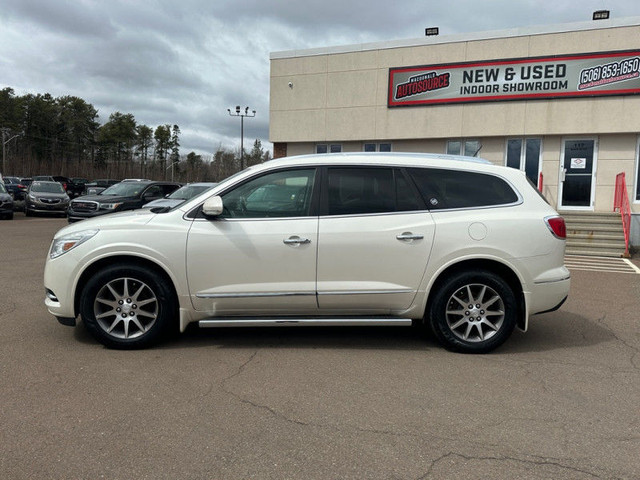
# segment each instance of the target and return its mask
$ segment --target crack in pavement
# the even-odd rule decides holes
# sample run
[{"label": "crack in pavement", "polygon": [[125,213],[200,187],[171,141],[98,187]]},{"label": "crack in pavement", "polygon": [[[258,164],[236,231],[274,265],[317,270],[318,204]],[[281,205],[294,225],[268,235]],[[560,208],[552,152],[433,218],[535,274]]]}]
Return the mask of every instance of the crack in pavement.
[{"label": "crack in pavement", "polygon": [[621,337],[608,325],[604,321],[607,317],[606,313],[604,316],[595,321],[600,325],[606,330],[616,339],[621,343],[628,348],[633,351],[630,360],[632,367],[636,370],[640,370],[640,362],[637,363],[637,359],[640,354],[640,348],[627,342],[626,340]]},{"label": "crack in pavement", "polygon": [[482,461],[515,462],[536,467],[543,466],[549,466],[556,467],[578,473],[588,475],[593,478],[602,479],[600,478],[623,478],[621,477],[613,477],[609,476],[605,477],[601,474],[568,465],[561,463],[560,459],[547,458],[543,457],[533,457],[529,459],[506,456],[477,456],[467,455],[453,451],[449,451],[432,461],[426,473],[415,480],[428,480],[437,464],[449,458],[458,457],[466,461],[471,461],[475,460]]}]

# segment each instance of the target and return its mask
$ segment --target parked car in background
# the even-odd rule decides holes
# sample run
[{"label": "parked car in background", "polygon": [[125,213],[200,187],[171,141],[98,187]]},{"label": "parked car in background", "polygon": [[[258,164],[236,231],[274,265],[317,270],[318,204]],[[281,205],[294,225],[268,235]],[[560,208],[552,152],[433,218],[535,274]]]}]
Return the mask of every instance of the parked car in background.
[{"label": "parked car in background", "polygon": [[86,183],[84,188],[83,195],[94,195],[98,194],[110,186],[114,185],[120,182],[120,180],[110,179],[98,179],[90,182]]},{"label": "parked car in background", "polygon": [[25,177],[27,178],[21,178],[21,184],[28,188],[28,187],[33,181],[34,180],[30,177]]},{"label": "parked car in background", "polygon": [[90,181],[85,178],[71,177],[67,186],[67,191],[68,195],[72,198],[82,195],[85,189],[85,185]]},{"label": "parked car in background", "polygon": [[85,195],[71,201],[68,212],[68,221],[72,222],[110,213],[140,208],[145,204],[169,194],[178,189],[182,185],[172,182],[159,182],[147,180],[148,181],[124,181],[113,185],[96,195]]},{"label": "parked car in background", "polygon": [[[64,325],[75,325],[77,315],[94,338],[111,348],[138,348],[153,345],[178,327],[183,332],[191,322],[203,327],[407,325],[415,324],[432,331],[436,339],[448,349],[479,354],[493,350],[507,340],[516,326],[526,332],[531,316],[560,308],[569,293],[570,273],[564,265],[566,230],[563,218],[544,200],[522,171],[472,158],[422,154],[376,154],[316,155],[284,158],[256,165],[170,210],[143,209],[67,226],[55,235],[45,265],[46,308]],[[128,188],[134,185],[123,183],[111,188]]]},{"label": "parked car in background", "polygon": [[70,200],[63,187],[59,182],[53,181],[36,181],[35,179],[29,187],[24,204],[24,211],[26,216],[30,216],[37,213],[66,215],[67,210]]},{"label": "parked car in background", "polygon": [[0,182],[0,218],[7,219],[12,219],[14,215],[13,211],[14,205],[13,198],[7,191],[5,187],[4,183]]},{"label": "parked car in background", "polygon": [[47,175],[37,175],[32,177],[33,181],[56,181],[53,176]]},{"label": "parked car in background", "polygon": [[68,192],[70,182],[71,182],[69,178],[64,176],[53,176],[54,180],[60,183],[68,194],[69,194],[69,190]]},{"label": "parked car in background", "polygon": [[8,194],[12,196],[13,199],[18,201],[23,200],[28,187],[28,186],[23,183],[20,178],[12,176],[7,176],[3,178],[4,185]]},{"label": "parked car in background", "polygon": [[161,199],[155,200],[144,205],[144,208],[168,207],[169,208],[174,207],[185,201],[190,199],[217,185],[215,182],[201,182],[197,183],[191,183],[183,186],[178,189],[177,190]]}]

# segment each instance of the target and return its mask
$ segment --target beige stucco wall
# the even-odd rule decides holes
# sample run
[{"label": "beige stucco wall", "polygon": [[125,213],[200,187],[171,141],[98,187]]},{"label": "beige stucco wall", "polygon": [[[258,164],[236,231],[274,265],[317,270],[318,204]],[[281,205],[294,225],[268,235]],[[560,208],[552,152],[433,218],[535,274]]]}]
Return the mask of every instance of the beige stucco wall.
[{"label": "beige stucco wall", "polygon": [[270,141],[274,142],[327,141],[344,141],[366,139],[395,139],[570,134],[637,132],[640,128],[640,96],[485,103],[404,108],[387,108],[388,71],[391,67],[472,61],[640,48],[640,25],[606,29],[470,41],[342,53],[276,58],[271,59]]},{"label": "beige stucco wall", "polygon": [[[406,66],[579,53],[640,48],[640,21],[621,26],[595,22],[576,31],[569,30],[549,33],[520,33],[447,42],[424,39],[424,43],[407,46],[379,45],[374,48],[350,48],[295,52],[272,55],[270,93],[270,141],[287,143],[287,155],[314,153],[315,143],[341,143],[344,151],[361,151],[363,142],[390,142],[394,151],[427,152],[445,152],[447,139],[480,139],[483,146],[480,155],[497,164],[504,164],[506,138],[538,137],[543,139],[542,167],[545,195],[554,206],[557,202],[560,160],[563,139],[583,136],[598,139],[595,211],[606,211],[612,208],[615,174],[626,171],[629,194],[633,196],[637,140],[640,129],[640,94],[636,96],[520,101],[392,108],[387,107],[389,68]],[[634,204],[634,211],[640,212],[640,204]]]}]

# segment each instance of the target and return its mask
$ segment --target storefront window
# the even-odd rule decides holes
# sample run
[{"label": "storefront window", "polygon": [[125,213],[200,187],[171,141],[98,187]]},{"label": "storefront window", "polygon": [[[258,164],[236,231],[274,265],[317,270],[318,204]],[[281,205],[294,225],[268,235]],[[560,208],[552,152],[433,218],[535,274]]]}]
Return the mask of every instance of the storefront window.
[{"label": "storefront window", "polygon": [[363,146],[363,151],[366,152],[391,152],[391,143],[378,143],[380,144],[372,143],[364,143]]},{"label": "storefront window", "polygon": [[342,152],[342,145],[340,144],[334,144],[330,145],[324,144],[317,144],[316,147],[316,153],[319,154],[334,153],[338,153]]},{"label": "storefront window", "polygon": [[524,171],[529,179],[537,186],[539,178],[541,153],[541,139],[532,138],[528,139],[508,139],[506,149],[506,166]]},{"label": "storefront window", "polygon": [[466,140],[462,141],[456,140],[451,140],[447,142],[447,148],[446,153],[452,155],[463,155],[473,157],[477,156],[482,147],[482,146],[479,140]]},{"label": "storefront window", "polygon": [[634,202],[640,202],[640,136],[638,139],[638,144],[636,150],[636,174],[635,191]]}]

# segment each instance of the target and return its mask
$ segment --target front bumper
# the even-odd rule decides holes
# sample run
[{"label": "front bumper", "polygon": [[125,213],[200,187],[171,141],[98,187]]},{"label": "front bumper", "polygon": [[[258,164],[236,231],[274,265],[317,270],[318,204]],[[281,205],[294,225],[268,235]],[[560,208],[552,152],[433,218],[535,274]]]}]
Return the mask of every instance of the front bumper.
[{"label": "front bumper", "polygon": [[27,199],[25,202],[25,208],[31,212],[36,213],[51,213],[66,214],[68,206],[68,203],[47,204],[39,202],[35,202]]}]

